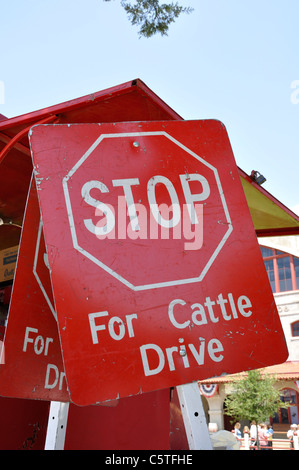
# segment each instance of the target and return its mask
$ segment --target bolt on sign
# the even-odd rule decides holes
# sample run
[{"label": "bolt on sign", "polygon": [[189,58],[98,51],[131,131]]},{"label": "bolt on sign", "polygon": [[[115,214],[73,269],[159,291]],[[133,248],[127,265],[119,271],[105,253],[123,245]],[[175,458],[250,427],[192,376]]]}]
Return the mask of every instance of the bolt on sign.
[{"label": "bolt on sign", "polygon": [[60,401],[68,402],[69,398],[60,347],[59,337],[49,271],[47,267],[47,257],[34,178],[31,183],[26,209],[12,294],[7,325],[4,338],[3,359],[0,363],[0,396],[10,397]]},{"label": "bolt on sign", "polygon": [[86,405],[186,383],[214,376],[265,366],[286,360],[287,351],[282,330],[227,133],[221,122],[210,120],[35,126],[30,132],[30,142],[57,314],[62,351],[71,400],[78,405]]}]

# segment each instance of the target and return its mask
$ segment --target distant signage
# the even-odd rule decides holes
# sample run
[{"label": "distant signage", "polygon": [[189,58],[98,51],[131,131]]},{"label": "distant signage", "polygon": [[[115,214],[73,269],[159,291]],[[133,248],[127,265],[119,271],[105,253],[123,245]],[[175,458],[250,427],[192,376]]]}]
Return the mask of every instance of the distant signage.
[{"label": "distant signage", "polygon": [[69,401],[69,397],[63,365],[61,352],[49,271],[44,261],[46,254],[39,209],[34,180],[33,180],[27,205],[16,271],[4,340],[2,344],[2,355],[0,363],[0,396],[22,398],[62,401]]},{"label": "distant signage", "polygon": [[11,280],[14,278],[15,268],[17,259],[18,251],[18,246],[15,246],[10,248],[3,250],[0,251],[0,282],[3,282]]},{"label": "distant signage", "polygon": [[217,121],[166,121],[142,123],[90,124],[36,126],[31,130],[30,141],[56,308],[66,374],[72,402],[81,405],[86,405],[190,382],[213,376],[261,367],[285,360],[288,355],[279,318],[227,134],[223,124]]}]

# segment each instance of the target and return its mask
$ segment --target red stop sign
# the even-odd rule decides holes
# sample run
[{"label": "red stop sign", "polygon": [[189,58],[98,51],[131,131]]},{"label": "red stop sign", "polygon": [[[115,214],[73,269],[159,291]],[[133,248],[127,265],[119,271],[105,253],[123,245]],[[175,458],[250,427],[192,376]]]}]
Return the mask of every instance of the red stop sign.
[{"label": "red stop sign", "polygon": [[[63,184],[74,248],[122,283],[135,291],[184,284],[203,280],[210,267],[214,262],[233,229],[217,168],[164,131],[109,134],[102,134],[68,172],[63,180]],[[114,164],[107,165],[107,158],[113,154]],[[109,249],[105,249],[104,239],[108,241]],[[194,252],[200,252],[200,258],[194,256]]]},{"label": "red stop sign", "polygon": [[[278,315],[227,134],[223,125],[217,121],[192,121],[188,122],[165,122],[37,126],[32,129],[30,139],[50,270],[65,368],[71,400],[78,404],[85,405],[189,382],[224,373],[230,373],[280,362],[286,358],[287,352]],[[275,352],[266,345],[276,344]]]}]

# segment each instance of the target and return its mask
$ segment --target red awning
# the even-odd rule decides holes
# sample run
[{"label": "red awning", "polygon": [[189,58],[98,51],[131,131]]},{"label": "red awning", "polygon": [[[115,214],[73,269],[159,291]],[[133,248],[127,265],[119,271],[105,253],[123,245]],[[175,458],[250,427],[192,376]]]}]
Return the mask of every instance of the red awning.
[{"label": "red awning", "polygon": [[0,117],[0,217],[6,224],[0,226],[0,250],[18,244],[32,171],[32,165],[28,137],[29,128],[39,123],[94,123],[136,121],[171,120],[179,120],[183,119],[140,80],[138,79],[108,89],[53,106],[16,117],[10,118]]},{"label": "red awning", "polygon": [[[284,380],[285,381],[291,380],[292,381],[299,380],[299,361],[288,361],[281,364],[267,367],[261,369],[262,374],[269,375],[280,381]],[[221,384],[232,383],[239,380],[243,379],[247,374],[245,371],[240,373],[227,375],[219,377],[215,377],[208,379],[200,381],[199,384]]]},{"label": "red awning", "polygon": [[241,180],[255,229],[258,237],[293,235],[299,234],[299,217],[295,214],[261,186],[260,186],[249,176],[243,171],[239,169]]}]

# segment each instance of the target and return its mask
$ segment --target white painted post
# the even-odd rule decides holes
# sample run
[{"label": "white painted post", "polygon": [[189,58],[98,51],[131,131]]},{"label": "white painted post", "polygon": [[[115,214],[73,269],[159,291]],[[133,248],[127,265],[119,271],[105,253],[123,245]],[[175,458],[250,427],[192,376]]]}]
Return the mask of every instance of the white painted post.
[{"label": "white painted post", "polygon": [[211,450],[213,449],[209,433],[205,415],[202,403],[202,400],[198,385],[197,383],[190,383],[176,387],[180,404],[188,442],[190,450]]},{"label": "white painted post", "polygon": [[250,450],[250,438],[249,433],[244,433],[244,446],[245,450]]},{"label": "white painted post", "polygon": [[65,437],[66,433],[68,414],[69,407],[69,403],[65,403],[54,401],[52,401],[50,407],[46,439],[45,446],[45,450],[64,450]]},{"label": "white painted post", "polygon": [[299,450],[298,439],[298,435],[296,432],[296,436],[294,433],[293,438],[294,446],[294,450]]}]

